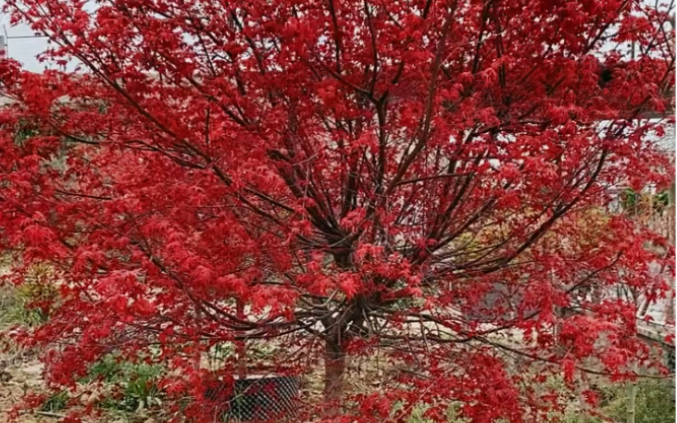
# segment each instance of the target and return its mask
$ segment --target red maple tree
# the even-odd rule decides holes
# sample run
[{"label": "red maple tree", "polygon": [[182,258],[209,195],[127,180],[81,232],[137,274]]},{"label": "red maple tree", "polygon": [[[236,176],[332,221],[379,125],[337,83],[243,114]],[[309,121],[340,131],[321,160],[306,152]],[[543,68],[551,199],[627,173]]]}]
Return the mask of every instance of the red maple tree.
[{"label": "red maple tree", "polygon": [[[212,421],[201,393],[210,375],[194,363],[206,349],[225,342],[259,339],[285,348],[271,359],[276,371],[300,372],[324,362],[324,413],[329,419],[348,414],[350,421],[403,421],[415,404],[427,404],[426,418],[445,422],[448,403],[460,403],[458,413],[474,422],[543,421],[546,412],[560,405],[552,394],[528,386],[562,372],[570,383],[579,372],[594,371],[618,378],[633,376],[633,362],[649,363],[647,348],[636,339],[636,306],[609,295],[616,287],[631,286],[653,301],[667,294],[668,284],[650,265],[671,263],[673,251],[666,241],[621,216],[605,212],[618,185],[665,187],[671,171],[665,158],[645,139],[663,128],[642,118],[645,110],[664,110],[674,81],[674,57],[666,15],[635,0],[406,0],[314,1],[113,0],[92,5],[80,0],[6,0],[6,12],[52,39],[44,58],[59,68],[32,75],[5,59],[0,75],[7,101],[0,114],[0,246],[14,255],[11,281],[20,285],[33,264],[48,264],[59,296],[40,305],[51,317],[37,328],[12,332],[20,342],[45,347],[46,375],[51,386],[73,386],[92,363],[109,352],[165,362],[171,369],[162,384],[171,399],[189,394],[194,400],[177,414],[198,421]],[[378,353],[404,368],[388,384],[372,392],[346,392],[346,358]],[[236,374],[237,363],[226,360],[220,373]],[[514,371],[516,356],[527,371]],[[353,400],[341,410],[341,399]]]}]

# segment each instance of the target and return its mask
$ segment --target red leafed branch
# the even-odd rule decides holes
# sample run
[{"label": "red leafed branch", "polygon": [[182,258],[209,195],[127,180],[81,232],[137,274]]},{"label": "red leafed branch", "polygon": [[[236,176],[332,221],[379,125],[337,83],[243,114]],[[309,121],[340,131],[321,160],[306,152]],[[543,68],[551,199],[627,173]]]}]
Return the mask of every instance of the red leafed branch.
[{"label": "red leafed branch", "polygon": [[[231,343],[263,342],[285,350],[271,359],[276,371],[304,373],[324,360],[324,415],[333,418],[344,412],[355,421],[403,421],[416,403],[427,403],[426,418],[446,422],[441,404],[459,403],[459,413],[473,421],[537,421],[558,406],[549,396],[521,389],[553,373],[570,382],[583,371],[629,379],[633,362],[648,366],[652,359],[636,336],[636,305],[614,294],[626,288],[656,302],[669,290],[662,269],[675,258],[668,241],[612,210],[618,187],[665,189],[670,183],[671,163],[651,141],[670,122],[645,120],[647,111],[669,111],[674,85],[673,30],[664,25],[672,10],[652,10],[639,1],[314,1],[236,2],[116,0],[89,8],[81,2],[50,0],[7,0],[6,9],[14,19],[48,35],[53,43],[44,60],[71,64],[77,69],[28,73],[9,59],[0,64],[2,90],[10,101],[0,109],[0,246],[11,252],[14,268],[7,280],[24,284],[34,265],[47,265],[59,297],[50,306],[50,320],[34,330],[14,333],[20,341],[47,346],[47,374],[53,384],[69,386],[95,361],[114,350],[132,357],[152,353],[174,370],[167,394],[196,399],[182,414],[197,421],[211,418],[198,391],[210,377],[194,363],[216,346]],[[396,371],[389,384],[372,393],[347,390],[348,357],[373,357],[385,353]],[[219,370],[222,374],[251,373],[242,360],[226,359]],[[360,406],[340,408],[348,396]]]}]

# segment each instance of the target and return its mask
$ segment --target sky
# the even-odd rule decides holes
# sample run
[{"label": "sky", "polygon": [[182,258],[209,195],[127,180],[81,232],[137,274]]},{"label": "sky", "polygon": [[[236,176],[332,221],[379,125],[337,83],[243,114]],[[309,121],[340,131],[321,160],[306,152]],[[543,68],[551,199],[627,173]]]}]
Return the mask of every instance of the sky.
[{"label": "sky", "polygon": [[[28,38],[12,39],[12,37],[19,37],[34,36],[33,32],[28,25],[22,24],[10,27],[8,15],[0,13],[0,34],[6,33],[9,37],[8,41],[8,51],[9,57],[22,63],[25,69],[36,73],[45,69],[45,64],[40,63],[35,57],[47,48],[47,38]],[[655,5],[656,0],[643,0],[644,4]],[[4,0],[0,0],[0,9],[4,4]]]},{"label": "sky", "polygon": [[[42,70],[46,67],[35,59],[37,55],[46,49],[47,45],[47,38],[26,38],[24,39],[13,39],[7,40],[9,57],[22,63],[27,70],[37,72]],[[33,32],[29,26],[22,24],[12,27],[9,22],[9,17],[5,14],[0,13],[0,34],[6,34],[10,37],[25,36],[33,36]],[[0,6],[4,6],[4,1],[0,0]]]}]

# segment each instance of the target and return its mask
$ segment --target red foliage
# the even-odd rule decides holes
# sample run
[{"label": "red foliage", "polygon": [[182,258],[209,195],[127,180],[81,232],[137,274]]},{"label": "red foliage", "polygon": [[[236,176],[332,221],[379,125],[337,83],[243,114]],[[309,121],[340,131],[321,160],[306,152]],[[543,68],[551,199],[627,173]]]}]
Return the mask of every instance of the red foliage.
[{"label": "red foliage", "polygon": [[[201,353],[222,342],[254,338],[285,346],[271,364],[279,371],[304,372],[327,346],[333,353],[329,384],[340,387],[345,355],[387,354],[391,364],[408,367],[378,392],[355,394],[360,406],[346,409],[351,421],[403,421],[416,403],[430,404],[425,417],[442,422],[449,402],[460,403],[458,413],[474,421],[541,421],[546,411],[560,406],[551,394],[523,387],[550,374],[563,374],[569,383],[585,368],[623,378],[631,375],[630,362],[650,360],[636,337],[636,304],[608,296],[623,286],[655,300],[666,294],[667,284],[649,265],[670,263],[674,253],[664,240],[620,216],[608,219],[597,212],[612,203],[614,190],[621,185],[666,187],[671,169],[666,159],[645,139],[661,126],[638,118],[649,108],[664,110],[674,78],[674,52],[660,23],[667,15],[646,10],[639,0],[521,1],[313,1],[114,0],[94,6],[79,0],[6,0],[13,18],[49,35],[54,42],[44,59],[77,68],[30,75],[6,60],[0,70],[4,93],[15,101],[0,111],[0,245],[16,253],[11,281],[19,284],[33,263],[49,263],[60,293],[47,323],[33,330],[13,332],[17,339],[46,348],[47,376],[51,384],[70,387],[91,363],[114,350],[130,358],[151,352],[173,370],[162,384],[170,397],[194,396],[195,403],[176,411],[197,421],[212,421],[201,407],[203,388],[212,376],[195,365]],[[354,394],[339,388],[328,391],[328,401]],[[642,47],[634,56],[623,48],[629,39]],[[235,374],[235,360],[226,360],[222,374]],[[514,372],[514,358],[532,371]],[[236,310],[237,300],[247,305],[244,316]]]}]

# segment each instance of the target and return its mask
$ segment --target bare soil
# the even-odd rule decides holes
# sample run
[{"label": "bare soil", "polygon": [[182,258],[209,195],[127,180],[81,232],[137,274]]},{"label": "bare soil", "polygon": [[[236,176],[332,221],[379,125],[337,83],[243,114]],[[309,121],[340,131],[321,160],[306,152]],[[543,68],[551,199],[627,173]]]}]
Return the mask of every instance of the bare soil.
[{"label": "bare soil", "polygon": [[[23,359],[14,355],[10,357],[6,355],[0,359],[0,421],[5,422],[9,421],[8,411],[16,405],[20,403],[22,397],[26,391],[40,391],[44,389],[42,378],[43,365],[34,359]],[[17,421],[19,423],[42,423],[58,421],[60,414],[56,413],[52,416],[40,415],[22,414]]]}]

